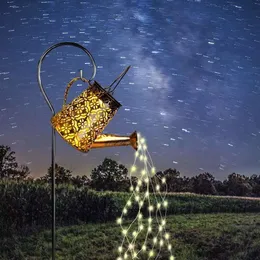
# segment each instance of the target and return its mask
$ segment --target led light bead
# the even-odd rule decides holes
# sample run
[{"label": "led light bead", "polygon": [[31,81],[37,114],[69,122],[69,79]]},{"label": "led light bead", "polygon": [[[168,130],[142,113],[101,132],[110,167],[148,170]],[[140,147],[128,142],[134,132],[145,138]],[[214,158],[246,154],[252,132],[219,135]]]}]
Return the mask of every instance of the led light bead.
[{"label": "led light bead", "polygon": [[165,236],[165,237],[168,241],[169,237],[169,233],[166,233]]},{"label": "led light bead", "polygon": [[132,165],[131,172],[136,172],[136,166],[134,165],[133,167]]},{"label": "led light bead", "polygon": [[[122,245],[118,249],[119,259],[138,259],[140,251],[144,258],[145,259],[153,259],[155,256],[158,249],[158,257],[164,245],[167,249],[168,259],[174,260],[174,257],[171,252],[172,246],[168,242],[170,237],[169,233],[165,233],[166,220],[161,211],[162,208],[168,207],[168,202],[165,198],[161,196],[160,192],[165,189],[167,193],[166,177],[161,178],[156,175],[156,170],[152,161],[144,138],[140,134],[138,135],[139,145],[138,150],[135,154],[135,162],[130,171],[130,179],[132,178],[132,174],[136,172],[136,179],[130,187],[132,194],[122,211],[125,216],[129,212],[131,207],[136,204],[139,208],[136,216],[128,229],[124,229],[121,225],[124,221],[122,217],[117,219],[117,223],[120,224],[124,237]],[[140,234],[149,233],[145,238],[139,252],[136,249],[137,245],[136,244],[139,239]],[[137,224],[137,227],[129,233],[132,224]],[[142,214],[143,209],[145,213],[149,214],[145,220]],[[156,216],[156,222],[152,218]],[[145,209],[141,207],[145,204]],[[151,249],[146,245],[151,245]],[[155,177],[155,184],[153,180]],[[147,224],[143,224],[146,222],[147,220]]]},{"label": "led light bead", "polygon": [[134,245],[130,243],[128,248],[131,250],[134,248]]}]

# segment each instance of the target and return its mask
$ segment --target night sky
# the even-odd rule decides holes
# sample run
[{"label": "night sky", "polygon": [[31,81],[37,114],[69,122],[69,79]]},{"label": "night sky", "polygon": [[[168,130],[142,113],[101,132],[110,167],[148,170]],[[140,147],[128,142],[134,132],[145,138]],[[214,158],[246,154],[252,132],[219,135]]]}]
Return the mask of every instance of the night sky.
[{"label": "night sky", "polygon": [[[34,177],[44,175],[50,164],[51,128],[50,121],[51,113],[40,91],[37,81],[37,63],[43,52],[53,44],[63,41],[73,41],[83,45],[92,53],[98,66],[96,80],[105,88],[129,65],[133,65],[118,87],[114,96],[123,105],[106,129],[106,133],[127,135],[136,130],[146,137],[149,151],[158,170],[163,170],[170,167],[178,169],[183,175],[190,176],[206,171],[212,173],[220,181],[232,172],[248,175],[259,174],[260,156],[260,0],[238,0],[234,1],[214,0],[163,0],[151,1],[137,0],[53,1],[21,0],[11,1],[1,0],[0,7],[0,144],[9,145],[15,151],[19,163],[28,164]],[[42,81],[56,111],[60,111],[66,84],[74,77],[79,76],[79,69],[83,69],[85,78],[90,77],[92,70],[89,58],[82,50],[72,47],[61,47],[51,52],[44,62],[42,68]],[[57,135],[57,162],[72,170],[74,174],[87,174],[107,156],[130,167],[134,159],[134,150],[130,147],[121,147],[93,150],[85,155],[71,147]],[[81,93],[87,86],[79,82],[72,86],[69,96],[69,101]]]}]

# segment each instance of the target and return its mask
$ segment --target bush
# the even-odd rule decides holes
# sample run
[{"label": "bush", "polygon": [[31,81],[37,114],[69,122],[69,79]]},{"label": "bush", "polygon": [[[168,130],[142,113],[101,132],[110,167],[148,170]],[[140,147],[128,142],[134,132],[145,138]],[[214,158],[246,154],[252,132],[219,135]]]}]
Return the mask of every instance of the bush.
[{"label": "bush", "polygon": [[[12,181],[0,181],[0,233],[5,235],[26,229],[30,229],[38,227],[51,228],[51,187],[47,184],[42,184],[33,182],[19,181]],[[86,187],[78,188],[72,185],[59,185],[56,190],[56,218],[57,226],[62,226],[93,222],[91,223],[113,221],[120,216],[123,208],[131,194],[124,192],[99,192],[87,189]],[[260,212],[260,201],[247,199],[209,196],[190,194],[170,193],[167,195],[168,205],[167,214],[214,213],[218,213]],[[133,208],[128,213],[128,217],[133,218],[137,213],[138,207],[134,204]],[[155,203],[155,199],[151,195],[151,201]],[[146,217],[147,213],[144,209],[143,213]]]}]

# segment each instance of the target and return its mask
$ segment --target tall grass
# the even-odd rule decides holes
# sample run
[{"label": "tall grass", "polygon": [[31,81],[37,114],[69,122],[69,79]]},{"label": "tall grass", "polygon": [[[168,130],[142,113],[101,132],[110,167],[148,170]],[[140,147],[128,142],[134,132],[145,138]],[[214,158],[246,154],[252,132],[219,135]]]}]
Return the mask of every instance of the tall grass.
[{"label": "tall grass", "polygon": [[[30,182],[0,181],[0,234],[5,235],[22,230],[38,227],[50,227],[51,223],[51,187],[47,184],[38,184]],[[98,223],[110,221],[114,221],[121,213],[123,208],[131,194],[119,192],[99,192],[85,188],[77,188],[71,185],[59,185],[56,190],[57,194],[56,201],[56,220],[58,226],[63,226],[86,223]],[[167,195],[168,205],[167,214],[214,213],[221,213],[260,212],[260,201],[256,200],[233,198],[219,197],[188,194],[173,194],[171,193]],[[128,216],[131,218],[136,215],[138,209],[135,205],[129,212]],[[154,200],[152,196],[151,200]]]}]

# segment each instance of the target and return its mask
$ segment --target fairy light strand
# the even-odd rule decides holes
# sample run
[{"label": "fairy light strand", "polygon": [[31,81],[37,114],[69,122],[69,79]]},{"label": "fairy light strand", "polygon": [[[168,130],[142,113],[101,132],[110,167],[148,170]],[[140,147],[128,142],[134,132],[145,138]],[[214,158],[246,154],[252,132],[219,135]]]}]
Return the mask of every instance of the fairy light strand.
[{"label": "fairy light strand", "polygon": [[[150,153],[149,154],[145,139],[138,133],[139,146],[138,150],[135,154],[134,162],[130,170],[130,187],[131,195],[123,209],[121,216],[117,219],[117,223],[120,225],[123,238],[118,250],[118,256],[117,260],[132,259],[137,259],[140,254],[145,255],[147,259],[158,259],[162,250],[167,250],[169,254],[169,260],[173,260],[175,259],[172,252],[172,246],[169,241],[170,237],[169,233],[166,232],[166,225],[167,223],[166,218],[168,202],[166,199],[167,191],[167,185],[165,177],[156,176],[154,179],[157,181],[154,186],[152,178],[155,176],[156,172]],[[128,213],[128,211],[136,202],[138,205],[138,211],[136,216],[127,228],[124,228],[123,223]],[[138,248],[137,238],[144,232],[145,234],[145,238],[142,244]],[[142,209],[147,204],[148,219],[147,217],[146,220],[142,213]],[[133,174],[137,174],[137,182],[135,186],[132,182]],[[130,231],[132,227],[137,221],[138,228],[131,232]],[[143,167],[136,167],[139,162]],[[162,186],[165,190],[163,195],[162,193]],[[161,210],[161,209],[164,209],[164,215]],[[155,229],[153,224],[156,224]]]}]

